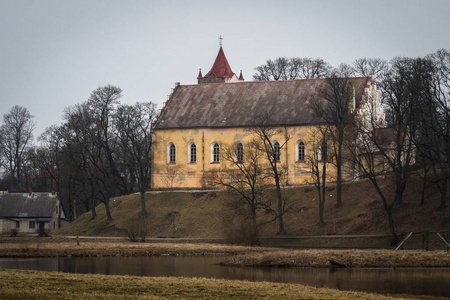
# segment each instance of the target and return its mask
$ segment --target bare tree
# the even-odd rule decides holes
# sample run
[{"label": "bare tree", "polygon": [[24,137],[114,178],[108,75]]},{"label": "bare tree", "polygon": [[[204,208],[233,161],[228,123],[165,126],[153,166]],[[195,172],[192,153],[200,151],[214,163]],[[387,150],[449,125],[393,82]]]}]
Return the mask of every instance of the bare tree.
[{"label": "bare tree", "polygon": [[376,78],[382,80],[383,76],[388,70],[389,66],[388,62],[382,59],[376,58],[361,58],[354,61],[353,64],[354,72],[360,76],[369,76],[373,75]]},{"label": "bare tree", "polygon": [[329,64],[322,59],[302,58],[292,58],[280,57],[274,60],[267,60],[265,64],[255,68],[256,72],[253,76],[254,80],[262,81],[273,80],[289,80],[311,78],[316,78],[325,77],[331,68]]},{"label": "bare tree", "polygon": [[313,183],[316,188],[318,193],[318,197],[319,225],[324,225],[324,208],[326,200],[327,171],[328,157],[327,136],[327,132],[328,128],[325,126],[317,126],[319,127],[310,130],[309,134],[311,138],[311,144],[312,149],[308,153],[306,160],[309,164],[311,168],[311,178]]},{"label": "bare tree", "polygon": [[3,124],[0,128],[0,156],[5,160],[4,164],[12,179],[12,190],[23,190],[27,188],[24,184],[23,178],[24,156],[33,139],[33,131],[36,125],[30,112],[24,107],[16,105],[8,113],[3,116]]},{"label": "bare tree", "polygon": [[[269,164],[268,172],[275,182],[277,198],[278,214],[278,220],[279,228],[277,234],[282,235],[285,233],[284,227],[283,216],[286,210],[286,199],[283,197],[281,189],[282,183],[282,179],[284,175],[284,169],[285,169],[281,163],[281,151],[286,145],[290,138],[286,128],[276,127],[269,125],[272,124],[270,113],[266,113],[256,118],[255,125],[249,128],[248,130],[255,138],[259,142],[254,145],[258,145],[259,149],[266,157]],[[281,141],[276,140],[277,136]]]},{"label": "bare tree", "polygon": [[[270,199],[263,198],[263,192],[267,187],[267,176],[266,167],[264,163],[265,153],[261,151],[261,141],[254,139],[245,145],[245,150],[242,144],[228,145],[223,145],[221,155],[223,161],[227,163],[226,170],[221,170],[213,183],[226,187],[232,191],[238,196],[235,205],[238,209],[243,208],[240,212],[244,217],[249,216],[252,228],[249,229],[252,233],[250,243],[255,245],[258,241],[258,228],[262,225],[275,221],[279,215],[272,209]],[[263,221],[258,223],[259,212],[274,215],[272,219]]]},{"label": "bare tree", "polygon": [[367,110],[364,114],[364,118],[356,118],[357,126],[357,139],[350,143],[348,148],[352,155],[362,175],[370,179],[380,197],[387,215],[394,244],[398,241],[393,213],[394,207],[401,204],[406,186],[411,173],[411,166],[415,163],[414,138],[418,128],[416,120],[417,103],[426,90],[420,83],[426,78],[420,75],[423,61],[403,58],[398,58],[391,61],[391,66],[385,77],[382,95],[384,102],[389,108],[392,113],[392,120],[394,126],[389,128],[383,128],[384,124],[377,114],[374,102],[368,100]]},{"label": "bare tree", "polygon": [[325,84],[318,89],[316,96],[311,99],[310,106],[318,119],[329,128],[327,131],[331,141],[330,146],[334,159],[330,161],[335,165],[337,174],[336,179],[337,186],[336,191],[337,198],[336,206],[339,207],[342,205],[342,182],[344,158],[344,151],[343,147],[345,140],[353,129],[353,104],[355,103],[354,86],[351,80],[349,70],[347,66],[341,65],[339,68],[335,69],[330,73],[330,77],[325,79]]},{"label": "bare tree", "polygon": [[152,123],[156,114],[156,104],[149,102],[146,103],[137,103],[133,106],[127,105],[123,105],[119,106],[116,115],[117,127],[121,142],[126,154],[128,164],[132,170],[131,172],[138,181],[140,195],[141,195],[141,214],[142,218],[148,214],[145,204],[145,191],[150,182],[151,164],[152,134]]},{"label": "bare tree", "polygon": [[446,204],[447,194],[447,185],[450,178],[450,74],[450,51],[441,48],[437,52],[427,56],[425,60],[432,64],[432,70],[427,72],[432,75],[426,78],[430,81],[424,81],[430,84],[431,95],[427,95],[422,107],[418,110],[420,122],[419,132],[422,133],[416,139],[417,147],[423,160],[428,163],[423,165],[431,168],[433,176],[431,182],[437,186],[441,194],[441,198],[439,207],[444,208],[448,205]]}]

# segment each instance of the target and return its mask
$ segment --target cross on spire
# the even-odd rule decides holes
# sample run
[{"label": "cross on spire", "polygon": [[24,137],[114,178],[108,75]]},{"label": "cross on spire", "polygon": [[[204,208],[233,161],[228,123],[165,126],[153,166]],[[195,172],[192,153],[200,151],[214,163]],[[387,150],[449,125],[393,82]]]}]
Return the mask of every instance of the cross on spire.
[{"label": "cross on spire", "polygon": [[222,42],[223,38],[222,35],[219,35],[219,44],[221,48],[222,46]]}]

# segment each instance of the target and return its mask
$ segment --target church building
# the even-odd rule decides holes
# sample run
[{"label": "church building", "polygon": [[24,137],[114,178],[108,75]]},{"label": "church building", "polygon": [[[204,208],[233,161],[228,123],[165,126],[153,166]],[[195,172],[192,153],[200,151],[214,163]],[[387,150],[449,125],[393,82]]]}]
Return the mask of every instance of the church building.
[{"label": "church building", "polygon": [[[206,179],[211,174],[236,168],[222,158],[224,149],[231,146],[236,148],[236,163],[242,158],[248,144],[254,137],[249,130],[263,115],[273,128],[280,128],[278,135],[273,137],[273,145],[279,161],[286,175],[283,183],[287,185],[296,185],[311,183],[310,165],[306,158],[313,149],[313,143],[311,139],[311,132],[320,123],[307,102],[316,94],[318,89],[326,84],[326,79],[305,79],[282,81],[245,81],[241,71],[239,77],[233,72],[220,45],[219,52],[210,71],[203,76],[200,69],[197,79],[199,83],[192,85],[181,85],[177,83],[154,125],[153,151],[151,185],[152,189],[175,188],[207,188],[211,187]],[[361,115],[367,108],[369,102],[377,104],[378,113],[383,114],[373,79],[369,77],[355,77],[348,80],[353,88],[353,102],[350,108],[355,115]]]}]

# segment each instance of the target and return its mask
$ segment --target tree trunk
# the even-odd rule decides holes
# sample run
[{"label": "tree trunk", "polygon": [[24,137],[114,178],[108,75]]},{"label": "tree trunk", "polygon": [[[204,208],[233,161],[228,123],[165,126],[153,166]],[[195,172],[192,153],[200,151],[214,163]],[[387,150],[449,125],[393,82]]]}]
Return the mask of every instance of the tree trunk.
[{"label": "tree trunk", "polygon": [[336,207],[340,207],[342,204],[342,168],[340,164],[338,164],[337,169],[337,176],[336,195],[337,201],[336,203]]},{"label": "tree trunk", "polygon": [[391,231],[392,237],[392,245],[394,245],[398,244],[399,240],[396,232],[396,228],[393,216],[392,215],[392,208],[388,208],[386,211],[387,213],[389,225]]},{"label": "tree trunk", "polygon": [[446,204],[447,186],[447,178],[446,173],[448,172],[442,172],[444,173],[443,176],[441,191],[440,190],[441,196],[440,204],[439,208],[443,209],[446,208]]},{"label": "tree trunk", "polygon": [[105,208],[107,217],[108,222],[109,221],[113,220],[112,216],[111,216],[109,204],[109,199],[107,199],[104,204],[105,204]]},{"label": "tree trunk", "polygon": [[322,168],[322,184],[321,189],[322,187],[321,198],[322,196],[321,200],[319,197],[319,208],[321,215],[320,217],[321,219],[319,223],[324,224],[323,216],[324,208],[326,197],[326,160],[324,160]]},{"label": "tree trunk", "polygon": [[342,147],[344,135],[343,129],[339,129],[339,133],[338,150],[336,161],[337,175],[336,197],[336,207],[340,207],[342,204]]},{"label": "tree trunk", "polygon": [[141,189],[140,195],[141,205],[141,211],[139,215],[142,218],[146,217],[148,214],[147,209],[146,211],[145,196],[145,189],[143,193]]},{"label": "tree trunk", "polygon": [[283,215],[283,207],[281,189],[280,184],[280,180],[276,169],[275,178],[276,188],[277,192],[278,208],[278,209],[279,229],[277,235],[283,235],[285,232],[284,228]]},{"label": "tree trunk", "polygon": [[91,209],[91,211],[92,219],[93,219],[97,216],[95,207],[94,205]]},{"label": "tree trunk", "polygon": [[422,181],[421,198],[420,205],[424,205],[425,201],[425,191],[427,187],[427,177],[428,169],[426,168],[424,168],[424,176]]}]

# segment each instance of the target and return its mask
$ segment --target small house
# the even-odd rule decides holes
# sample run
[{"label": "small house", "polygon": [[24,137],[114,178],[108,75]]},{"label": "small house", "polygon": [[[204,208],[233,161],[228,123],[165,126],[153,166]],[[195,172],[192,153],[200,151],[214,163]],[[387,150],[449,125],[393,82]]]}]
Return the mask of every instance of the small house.
[{"label": "small house", "polygon": [[51,193],[35,193],[30,190],[29,193],[9,193],[7,192],[0,194],[0,233],[11,233],[15,232],[26,233],[38,233],[41,235],[48,233],[65,225],[68,224],[58,196],[53,190]]}]

